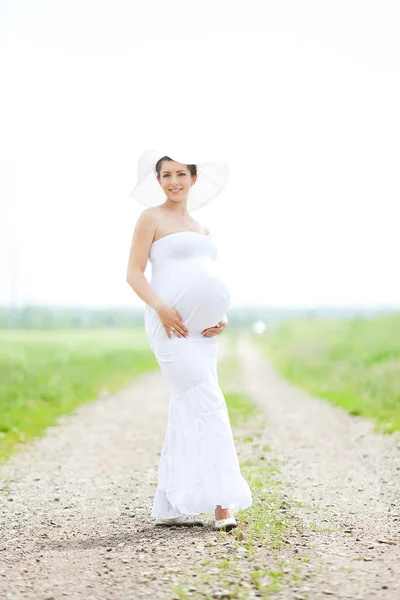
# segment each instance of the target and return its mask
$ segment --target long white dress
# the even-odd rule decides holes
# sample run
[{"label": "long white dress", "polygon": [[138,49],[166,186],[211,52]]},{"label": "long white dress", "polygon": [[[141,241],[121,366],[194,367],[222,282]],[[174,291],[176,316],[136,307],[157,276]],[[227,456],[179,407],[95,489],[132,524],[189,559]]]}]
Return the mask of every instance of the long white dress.
[{"label": "long white dress", "polygon": [[237,511],[249,507],[252,502],[251,490],[241,473],[224,396],[218,384],[217,369],[216,337],[204,337],[201,332],[206,328],[214,326],[225,317],[230,301],[230,293],[214,267],[218,251],[211,236],[189,231],[179,231],[164,237],[152,243],[149,258],[152,269],[150,284],[160,298],[179,312],[189,332],[188,338],[168,337],[155,310],[145,305],[145,326],[151,348],[156,357],[171,393],[168,424],[158,470],[158,483],[151,516],[163,519],[206,512],[213,513],[217,505]]}]

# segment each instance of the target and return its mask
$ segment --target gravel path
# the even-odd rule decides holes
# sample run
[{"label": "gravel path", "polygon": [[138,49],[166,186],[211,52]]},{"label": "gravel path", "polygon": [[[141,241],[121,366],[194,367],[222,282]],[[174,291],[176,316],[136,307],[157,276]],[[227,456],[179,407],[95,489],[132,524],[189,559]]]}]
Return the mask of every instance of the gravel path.
[{"label": "gravel path", "polygon": [[[66,598],[81,600],[124,600],[174,598],[173,590],[181,571],[189,571],[206,552],[205,544],[214,545],[216,536],[210,514],[205,527],[156,527],[150,514],[157,481],[157,470],[168,417],[169,394],[160,371],[139,376],[133,384],[112,396],[105,394],[95,401],[82,406],[73,414],[59,419],[60,426],[48,428],[46,436],[28,445],[5,464],[0,465],[0,600],[60,600]],[[221,343],[218,348],[219,360],[224,355],[224,347]]]},{"label": "gravel path", "polygon": [[48,429],[47,436],[36,441],[0,468],[2,479],[1,488],[7,488],[0,495],[2,518],[0,544],[0,598],[58,599],[67,597],[84,599],[135,598],[150,595],[138,591],[140,581],[157,574],[156,567],[163,561],[157,551],[157,542],[164,532],[153,532],[152,554],[146,544],[152,526],[149,515],[156,482],[156,472],[167,416],[168,394],[161,381],[161,374],[142,375],[133,385],[112,396],[106,396],[81,407],[72,415],[61,419],[61,426]]},{"label": "gravel path", "polygon": [[165,598],[163,591],[174,581],[174,573],[204,552],[202,528],[156,528],[150,515],[157,477],[157,468],[167,420],[168,408],[168,393],[158,372],[140,377],[134,384],[112,397],[104,397],[81,407],[72,416],[61,418],[61,426],[49,429],[46,437],[38,440],[1,467],[0,504],[2,519],[0,531],[0,598],[36,600],[70,598],[100,600],[114,598],[125,600],[145,597]]},{"label": "gravel path", "polygon": [[[371,422],[361,418],[355,418],[326,402],[311,397],[282,380],[248,339],[242,338],[239,349],[245,376],[245,385],[253,397],[267,412],[267,428],[264,434],[273,451],[280,459],[283,485],[289,497],[302,503],[303,507],[296,508],[296,516],[304,530],[301,552],[307,556],[309,562],[305,571],[308,582],[297,591],[297,596],[318,599],[322,598],[379,599],[400,600],[400,445],[398,436],[385,436],[374,434]],[[294,598],[289,592],[281,597]]]},{"label": "gravel path", "polygon": [[[0,468],[0,599],[59,600],[66,598],[81,600],[123,600],[175,598],[172,590],[184,571],[194,580],[196,564],[207,558],[210,546],[222,552],[233,552],[234,540],[213,530],[210,518],[205,528],[156,528],[150,514],[157,476],[157,468],[168,415],[168,392],[159,372],[141,376],[135,383],[112,396],[106,395],[78,409],[73,415],[60,419],[60,425],[49,429],[46,436],[28,445]],[[278,598],[318,600],[322,598],[381,599],[399,600],[400,596],[400,448],[394,437],[375,435],[367,421],[350,417],[324,402],[311,398],[280,380],[255,347],[244,337],[239,345],[245,385],[260,405],[267,411],[269,422],[263,436],[281,462],[284,493],[290,498],[305,503],[294,511],[303,531],[302,539],[284,547],[285,557],[307,555],[302,582],[279,593]],[[229,597],[214,589],[210,595],[215,598]]]}]

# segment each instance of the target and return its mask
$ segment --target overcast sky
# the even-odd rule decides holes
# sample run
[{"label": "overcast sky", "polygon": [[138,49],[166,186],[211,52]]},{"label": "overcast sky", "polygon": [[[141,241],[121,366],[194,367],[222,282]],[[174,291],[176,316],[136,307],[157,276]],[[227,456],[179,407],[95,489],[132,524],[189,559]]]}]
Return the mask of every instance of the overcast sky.
[{"label": "overcast sky", "polygon": [[219,236],[219,265],[231,290],[233,304],[261,304],[285,306],[360,305],[400,305],[399,261],[400,59],[399,15],[397,1],[238,2],[234,1],[120,0],[0,1],[0,126],[1,211],[0,232],[0,303],[101,306],[142,304],[125,281],[128,255],[134,225],[142,207],[127,195],[135,185],[137,158],[147,148],[183,147],[201,159],[223,157],[230,163],[230,180],[224,192],[208,207],[192,214]]}]

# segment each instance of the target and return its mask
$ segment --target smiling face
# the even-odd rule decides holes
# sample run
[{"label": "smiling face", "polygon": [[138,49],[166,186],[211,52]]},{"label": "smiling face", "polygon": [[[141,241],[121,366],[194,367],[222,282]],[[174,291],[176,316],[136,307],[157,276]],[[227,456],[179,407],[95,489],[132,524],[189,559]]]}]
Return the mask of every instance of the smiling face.
[{"label": "smiling face", "polygon": [[176,202],[186,200],[188,196],[191,187],[195,182],[197,178],[197,175],[192,176],[187,165],[171,160],[163,160],[161,164],[160,173],[157,178],[165,194],[169,200]]}]

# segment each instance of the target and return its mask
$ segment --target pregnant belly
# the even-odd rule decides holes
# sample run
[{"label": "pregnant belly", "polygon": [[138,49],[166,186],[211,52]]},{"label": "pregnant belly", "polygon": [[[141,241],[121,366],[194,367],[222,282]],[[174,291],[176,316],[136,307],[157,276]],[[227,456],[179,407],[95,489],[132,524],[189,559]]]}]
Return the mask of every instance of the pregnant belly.
[{"label": "pregnant belly", "polygon": [[230,301],[230,295],[225,285],[221,279],[214,277],[204,277],[191,282],[181,293],[178,298],[174,307],[180,313],[185,324],[190,331],[201,331],[206,328],[216,325],[225,315],[228,309]]},{"label": "pregnant belly", "polygon": [[230,293],[222,279],[214,273],[195,269],[177,275],[176,273],[163,282],[162,286],[153,286],[163,300],[179,312],[184,323],[190,332],[200,332],[204,329],[216,325],[225,316],[230,304]]}]

